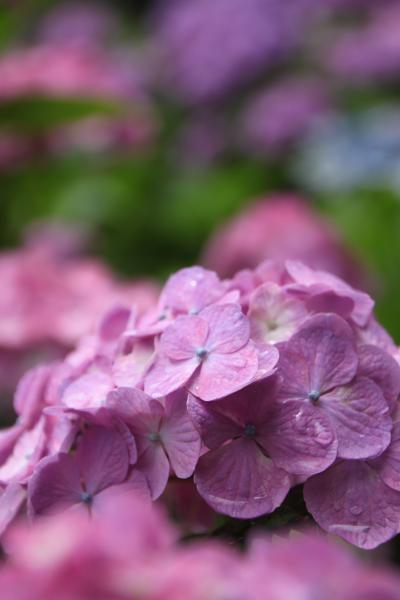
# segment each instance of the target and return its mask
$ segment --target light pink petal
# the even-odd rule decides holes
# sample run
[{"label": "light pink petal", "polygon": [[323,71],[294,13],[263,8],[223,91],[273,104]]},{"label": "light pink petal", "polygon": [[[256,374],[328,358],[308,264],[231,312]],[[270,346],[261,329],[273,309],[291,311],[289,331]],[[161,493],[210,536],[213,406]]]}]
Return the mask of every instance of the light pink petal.
[{"label": "light pink petal", "polygon": [[202,317],[196,316],[180,316],[170,325],[166,329],[161,336],[159,343],[159,352],[172,360],[182,361],[190,359],[194,356],[197,348],[201,348],[205,346],[206,341],[209,329],[207,322]]},{"label": "light pink petal", "polygon": [[178,271],[169,278],[162,292],[161,297],[162,303],[176,312],[197,313],[205,307],[216,302],[221,297],[224,292],[224,288],[216,274],[199,266],[189,267]]},{"label": "light pink petal", "polygon": [[[187,406],[188,412],[199,431],[203,441],[209,449],[213,449],[217,448],[227,441],[241,434],[243,428],[229,417],[215,409],[213,403],[206,403],[189,394]],[[223,400],[217,403],[220,405]]]},{"label": "light pink petal", "polygon": [[208,401],[219,399],[232,393],[246,386],[255,378],[258,368],[258,355],[256,349],[253,344],[249,343],[240,350],[231,354],[221,354],[214,352],[209,355],[203,363],[199,372],[193,379],[189,389],[193,394],[203,400]]},{"label": "light pink petal", "polygon": [[195,471],[195,483],[200,494],[212,508],[218,512],[237,518],[251,518],[272,512],[282,503],[290,488],[289,476],[282,470],[276,467],[270,458],[266,456],[252,440],[242,438],[228,443],[217,450],[213,450],[202,456]]},{"label": "light pink petal", "polygon": [[173,470],[178,478],[186,478],[192,475],[200,455],[201,445],[200,435],[189,417],[186,407],[186,395],[182,398],[177,398],[167,399],[167,411],[160,430],[161,439]]},{"label": "light pink petal", "polygon": [[172,361],[163,357],[159,357],[149,371],[144,382],[144,389],[147,394],[156,398],[165,396],[184,386],[199,367],[199,362],[196,357],[186,361]]},{"label": "light pink petal", "polygon": [[275,407],[264,427],[257,434],[255,438],[271,457],[277,466],[292,474],[299,475],[313,475],[326,469],[336,460],[338,443],[329,418],[321,411],[312,406],[300,401],[293,401]]},{"label": "light pink petal", "polygon": [[44,404],[44,396],[47,384],[53,368],[49,366],[40,366],[30,370],[22,377],[17,386],[14,398],[14,409],[20,418],[19,422],[29,427],[30,426]]},{"label": "light pink petal", "polygon": [[341,461],[323,473],[315,476],[306,482],[304,488],[304,496],[307,508],[319,525],[329,533],[341,536],[352,544],[365,549],[375,548],[395,535],[399,531],[400,519],[400,494],[385,485],[377,472],[364,461]]},{"label": "light pink petal", "polygon": [[51,514],[68,508],[81,502],[83,489],[81,483],[79,470],[74,458],[67,454],[61,453],[50,457],[46,458],[41,461],[28,483],[28,509],[31,515],[40,515]]},{"label": "light pink petal", "polygon": [[226,353],[232,353],[240,349],[248,342],[250,335],[250,325],[247,317],[243,314],[239,305],[235,304],[227,304],[225,305],[213,305],[203,310],[201,314],[201,318],[206,320],[209,326],[209,332],[206,344],[207,350],[211,352]]},{"label": "light pink petal", "polygon": [[73,382],[66,388],[62,397],[62,403],[69,408],[80,409],[95,409],[104,405],[107,394],[113,386],[111,375],[105,371],[99,370],[95,370],[83,375]]},{"label": "light pink petal", "polygon": [[359,362],[359,373],[373,380],[381,389],[391,409],[395,408],[400,392],[400,367],[394,358],[377,346],[367,345],[363,345],[358,348]]},{"label": "light pink petal", "polygon": [[129,501],[131,498],[133,502],[138,498],[142,500],[150,500],[150,491],[145,476],[138,471],[134,470],[130,479],[123,483],[106,488],[94,497],[92,505],[92,511],[97,517],[102,516],[103,512],[107,515],[110,505],[124,501]]},{"label": "light pink petal", "polygon": [[262,343],[255,343],[258,355],[258,368],[256,373],[254,377],[254,381],[260,380],[270,376],[276,371],[279,359],[279,352],[277,347],[268,344]]},{"label": "light pink petal", "polygon": [[34,427],[29,430],[23,431],[13,447],[12,451],[0,468],[0,482],[7,483],[13,481],[24,482],[27,477],[31,474],[35,466],[43,455],[46,441],[45,427],[46,419],[43,415]]},{"label": "light pink petal", "polygon": [[119,387],[135,387],[141,384],[144,377],[151,365],[154,353],[154,345],[137,339],[132,350],[129,354],[117,356],[114,361],[112,367],[112,375],[113,383]]},{"label": "light pink petal", "polygon": [[260,342],[275,343],[285,341],[291,337],[291,336],[308,315],[303,302],[288,294],[282,287],[270,282],[264,284],[257,289],[250,298],[248,316],[251,328],[251,335],[254,340]]},{"label": "light pink petal", "polygon": [[375,469],[379,471],[380,476],[385,483],[391,488],[400,492],[400,422],[396,422],[393,427],[391,442],[386,451],[378,458],[371,462]]},{"label": "light pink petal", "polygon": [[389,413],[389,409],[381,391],[373,381],[363,377],[359,377],[351,385],[335,388],[332,392],[322,395],[319,401],[320,405],[328,414],[331,420],[338,439],[338,456],[350,459],[360,459],[372,457],[382,453],[389,445],[391,437],[392,421]]},{"label": "light pink petal", "polygon": [[94,494],[109,486],[123,482],[127,475],[129,464],[129,459],[128,448],[125,441],[121,435],[113,430],[102,427],[92,426],[84,433],[76,454],[76,460],[88,492]]},{"label": "light pink petal", "polygon": [[141,455],[134,469],[139,471],[145,478],[151,494],[152,499],[156,500],[164,491],[168,481],[170,472],[170,467],[168,459],[160,443],[157,441],[149,445]]},{"label": "light pink petal", "polygon": [[282,386],[280,394],[283,399],[296,398],[300,399],[312,391],[323,392],[342,384],[348,383],[354,376],[357,370],[358,362],[352,330],[345,321],[336,315],[318,315],[309,319],[289,341],[279,347],[280,354],[279,371],[282,377]]},{"label": "light pink petal", "polygon": [[0,495],[0,537],[18,514],[19,511],[26,498],[26,489],[18,483],[10,483]]}]

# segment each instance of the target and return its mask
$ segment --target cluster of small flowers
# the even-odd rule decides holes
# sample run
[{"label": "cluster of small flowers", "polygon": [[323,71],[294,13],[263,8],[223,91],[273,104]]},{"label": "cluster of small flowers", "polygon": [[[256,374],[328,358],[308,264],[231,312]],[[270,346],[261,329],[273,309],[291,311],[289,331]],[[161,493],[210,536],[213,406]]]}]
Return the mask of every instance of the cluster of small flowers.
[{"label": "cluster of small flowers", "polygon": [[19,379],[28,368],[48,360],[60,359],[73,349],[81,337],[89,333],[104,312],[117,303],[126,303],[135,300],[140,310],[144,310],[156,301],[159,287],[148,279],[126,284],[118,281],[101,261],[83,255],[84,236],[65,226],[50,223],[31,227],[26,233],[24,245],[18,249],[0,253],[0,276],[4,287],[0,302],[0,392],[13,392]]},{"label": "cluster of small flowers", "polygon": [[19,417],[15,425],[1,434],[0,480],[5,486],[0,506],[4,529],[19,509],[27,491],[27,510],[33,517],[76,506],[92,513],[100,513],[106,500],[123,492],[157,499],[165,490],[171,473],[180,479],[193,476],[198,493],[216,511],[242,520],[270,513],[280,506],[293,486],[303,484],[307,509],[322,528],[364,548],[375,547],[400,531],[400,450],[397,418],[400,377],[396,346],[374,317],[372,298],[327,272],[313,270],[298,261],[268,261],[253,270],[241,271],[230,280],[221,281],[215,273],[196,266],[178,271],[169,278],[155,306],[143,312],[117,306],[104,317],[95,334],[82,339],[76,350],[58,365],[40,367],[24,376],[17,389],[14,406]]},{"label": "cluster of small flowers", "polygon": [[5,539],[6,561],[0,569],[0,584],[3,600],[61,600],[99,598],[106,600],[126,600],[130,598],[145,600],[216,600],[225,599],[258,600],[263,597],[272,600],[302,600],[310,598],[323,598],[327,600],[364,600],[368,598],[398,599],[399,577],[388,569],[367,567],[341,548],[326,539],[306,532],[295,537],[271,539],[265,536],[255,536],[244,554],[239,554],[232,547],[214,540],[200,541],[183,544],[177,542],[177,533],[161,512],[137,499],[127,502],[121,499],[105,504],[101,519],[89,520],[79,513],[68,513],[37,522],[31,529],[21,524],[8,533]]}]

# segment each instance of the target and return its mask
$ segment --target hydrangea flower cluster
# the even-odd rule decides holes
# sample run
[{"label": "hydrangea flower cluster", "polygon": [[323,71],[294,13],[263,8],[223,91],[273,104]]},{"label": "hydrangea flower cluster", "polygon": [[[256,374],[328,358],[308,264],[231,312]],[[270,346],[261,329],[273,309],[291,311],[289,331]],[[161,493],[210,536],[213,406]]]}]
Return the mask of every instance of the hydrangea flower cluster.
[{"label": "hydrangea flower cluster", "polygon": [[31,528],[21,525],[13,528],[5,537],[6,562],[0,568],[0,584],[4,600],[60,600],[96,598],[107,600],[125,600],[136,598],[147,600],[218,600],[222,598],[285,600],[303,600],[307,598],[323,598],[327,600],[378,598],[393,600],[398,599],[399,579],[395,573],[381,567],[368,567],[338,545],[309,532],[293,537],[274,539],[260,535],[254,538],[244,554],[240,554],[226,544],[215,541],[198,541],[184,544],[177,542],[177,532],[161,513],[139,499],[127,501],[120,497],[104,503],[102,514],[89,521],[80,513],[66,513],[38,522]]},{"label": "hydrangea flower cluster", "polygon": [[24,245],[17,250],[7,251],[0,254],[0,276],[3,282],[4,289],[0,302],[0,389],[11,393],[25,370],[44,361],[62,357],[75,346],[79,339],[91,331],[96,322],[107,309],[119,303],[124,304],[135,301],[140,311],[146,309],[155,302],[158,292],[157,286],[149,280],[143,280],[128,284],[119,282],[102,262],[83,256],[84,239],[65,226],[47,224],[34,226],[27,232]]},{"label": "hydrangea flower cluster", "polygon": [[171,475],[181,480],[192,476],[198,493],[214,511],[242,520],[269,514],[281,505],[292,487],[302,484],[307,510],[322,528],[364,548],[374,548],[400,531],[399,427],[397,422],[400,375],[396,346],[374,317],[372,298],[329,273],[312,269],[299,261],[267,261],[254,270],[241,271],[229,280],[220,280],[214,272],[196,266],[173,273],[162,290],[157,303],[145,312],[117,306],[105,315],[95,333],[82,339],[76,350],[60,363],[39,368],[27,374],[18,385],[14,406],[19,418],[14,426],[0,434],[0,480],[4,487],[0,502],[1,527],[5,528],[24,502],[32,518],[71,508],[93,514],[101,514],[107,498],[131,494],[156,499],[165,491]]}]

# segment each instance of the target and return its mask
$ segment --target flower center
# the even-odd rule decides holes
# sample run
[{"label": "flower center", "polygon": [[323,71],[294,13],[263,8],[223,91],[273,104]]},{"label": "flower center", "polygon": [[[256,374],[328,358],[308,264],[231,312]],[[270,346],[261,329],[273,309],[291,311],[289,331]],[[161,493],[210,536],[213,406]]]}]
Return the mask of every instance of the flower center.
[{"label": "flower center", "polygon": [[319,391],[315,390],[311,390],[308,395],[308,399],[312,402],[315,403],[319,400],[320,396],[321,395]]},{"label": "flower center", "polygon": [[91,505],[92,501],[93,501],[93,497],[91,493],[85,491],[81,493],[81,500],[84,504]]},{"label": "flower center", "polygon": [[160,441],[160,434],[157,432],[150,432],[148,435],[148,439],[151,441],[155,442]]},{"label": "flower center", "polygon": [[204,361],[207,356],[208,352],[206,348],[202,347],[198,347],[196,350],[196,354],[197,358],[201,361]]},{"label": "flower center", "polygon": [[252,424],[246,424],[244,428],[243,435],[248,438],[253,438],[256,434],[256,427]]}]

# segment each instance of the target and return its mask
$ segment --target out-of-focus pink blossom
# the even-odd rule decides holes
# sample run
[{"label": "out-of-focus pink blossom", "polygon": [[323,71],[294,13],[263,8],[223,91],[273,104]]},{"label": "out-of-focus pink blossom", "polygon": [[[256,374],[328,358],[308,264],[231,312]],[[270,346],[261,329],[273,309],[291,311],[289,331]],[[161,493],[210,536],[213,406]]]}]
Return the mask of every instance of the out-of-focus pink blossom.
[{"label": "out-of-focus pink blossom", "polygon": [[263,259],[299,259],[314,268],[321,269],[334,273],[353,284],[358,285],[360,281],[359,270],[333,229],[324,220],[314,213],[303,199],[293,195],[276,195],[259,201],[251,205],[236,217],[216,231],[207,244],[203,253],[203,261],[206,266],[215,270],[223,277],[232,277],[236,271],[247,268],[255,268]]}]

